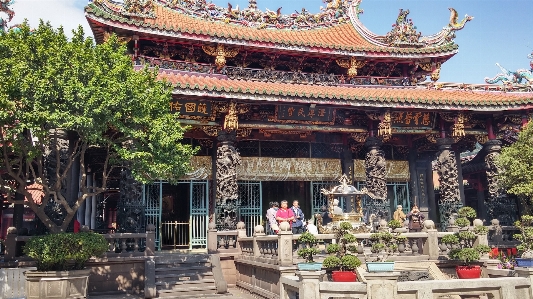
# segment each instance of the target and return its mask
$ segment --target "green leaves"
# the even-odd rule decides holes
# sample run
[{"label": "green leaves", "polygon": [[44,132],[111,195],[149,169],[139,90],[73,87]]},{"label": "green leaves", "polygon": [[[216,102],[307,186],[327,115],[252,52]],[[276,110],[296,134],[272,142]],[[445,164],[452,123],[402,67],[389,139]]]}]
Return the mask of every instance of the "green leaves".
[{"label": "green leaves", "polygon": [[[24,253],[38,261],[37,262],[38,271],[60,271],[72,269],[83,269],[85,264],[91,257],[102,255],[108,248],[107,240],[101,235],[93,232],[84,232],[80,233],[63,233],[46,235],[33,237],[28,241],[24,247]],[[68,264],[73,261],[75,264]]]},{"label": "green leaves", "polygon": [[499,180],[503,188],[505,188],[508,193],[531,198],[533,197],[533,122],[530,121],[528,124],[519,135],[518,140],[510,146],[503,148],[500,155],[497,160],[497,164],[504,170],[499,176]]},{"label": "green leaves", "polygon": [[[174,182],[190,170],[189,161],[195,150],[189,145],[179,143],[188,127],[181,125],[176,117],[168,112],[171,99],[171,85],[157,79],[157,72],[146,69],[135,71],[125,45],[118,40],[116,36],[112,36],[103,44],[95,45],[92,38],[86,38],[81,27],[73,33],[72,40],[66,37],[62,28],[54,29],[50,24],[41,22],[38,28],[31,30],[26,23],[18,29],[0,35],[0,113],[0,127],[3,132],[3,139],[0,143],[9,144],[13,160],[8,162],[4,156],[0,159],[5,169],[26,169],[25,173],[13,175],[11,179],[22,176],[20,182],[40,179],[46,184],[48,178],[57,174],[45,175],[36,159],[45,155],[57,140],[50,137],[50,130],[59,129],[67,131],[72,149],[70,160],[78,156],[83,166],[90,166],[84,161],[87,148],[102,148],[106,154],[91,170],[103,178],[100,188],[90,190],[94,194],[105,190],[106,181],[114,167],[129,166],[136,179],[144,183],[160,179]],[[59,192],[64,186],[50,186],[50,192]],[[78,206],[86,198],[81,196],[77,200]],[[76,199],[66,198],[64,202],[76,202]],[[75,214],[75,207],[67,213]]]}]

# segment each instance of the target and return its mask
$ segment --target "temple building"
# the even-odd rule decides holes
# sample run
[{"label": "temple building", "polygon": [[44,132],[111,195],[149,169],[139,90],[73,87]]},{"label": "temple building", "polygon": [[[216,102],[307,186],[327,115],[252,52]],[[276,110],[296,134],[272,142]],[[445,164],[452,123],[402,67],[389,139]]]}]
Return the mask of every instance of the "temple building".
[{"label": "temple building", "polygon": [[175,186],[163,182],[142,186],[142,193],[111,192],[106,195],[103,222],[140,228],[154,222],[158,230],[157,244],[160,248],[205,247],[208,227],[212,222],[218,229],[234,229],[238,221],[244,221],[250,235],[255,225],[262,224],[270,201],[298,200],[308,220],[327,202],[319,190],[336,185],[344,173],[359,190],[365,191],[363,210],[366,222],[372,214],[388,220],[398,204],[407,212],[415,204],[443,229],[456,209],[466,205],[474,207],[485,221],[498,217],[503,224],[510,224],[519,214],[519,202],[498,188],[497,178],[499,171],[494,162],[502,146],[512,143],[523,125],[530,121],[533,104],[533,77],[510,72],[500,76],[507,84],[494,84],[499,78],[488,79],[487,84],[456,84],[439,82],[439,74],[446,61],[459,52],[453,38],[473,17],[459,18],[455,9],[450,9],[450,22],[434,35],[422,36],[409,17],[409,10],[401,10],[391,31],[383,36],[372,33],[361,22],[362,0],[327,0],[327,5],[316,15],[304,10],[287,15],[280,9],[259,11],[255,0],[250,0],[248,8],[220,7],[202,0],[125,0],[123,4],[105,0],[95,0],[84,9],[97,43],[102,43],[114,33],[127,43],[135,68],[158,68],[160,79],[173,83],[174,89],[169,111],[179,116],[179,124],[191,126],[183,141],[199,147],[198,153],[191,162],[194,170]]}]

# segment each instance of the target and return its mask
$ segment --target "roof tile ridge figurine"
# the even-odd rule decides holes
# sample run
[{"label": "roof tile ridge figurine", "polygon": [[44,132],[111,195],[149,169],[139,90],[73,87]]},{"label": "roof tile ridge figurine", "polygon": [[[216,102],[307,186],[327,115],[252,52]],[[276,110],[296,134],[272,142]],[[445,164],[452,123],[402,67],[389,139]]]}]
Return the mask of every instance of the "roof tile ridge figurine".
[{"label": "roof tile ridge figurine", "polygon": [[13,10],[8,6],[11,6],[14,2],[14,0],[0,0],[0,12],[6,13],[8,17],[7,21],[4,18],[0,17],[0,31],[5,31],[7,28],[7,23],[11,21],[13,18],[15,14],[14,10]]},{"label": "roof tile ridge figurine", "polygon": [[514,72],[510,71],[503,67],[498,63],[495,64],[500,68],[501,72],[492,78],[486,77],[485,82],[489,84],[496,84],[500,81],[503,85],[507,85],[513,87],[517,87],[524,86],[529,87],[530,90],[533,86],[533,52],[526,57],[531,60],[530,63],[530,70],[524,69],[518,69]]},{"label": "roof tile ridge figurine", "polygon": [[277,29],[306,30],[330,27],[345,23],[349,20],[348,9],[352,4],[352,0],[324,0],[327,7],[321,7],[320,12],[313,14],[309,13],[304,7],[300,12],[296,11],[290,14],[282,14],[282,6],[274,11],[267,9],[264,12],[258,9],[256,0],[249,0],[249,6],[240,10],[238,6],[234,6],[230,3],[225,7],[218,6],[212,3],[207,3],[206,0],[124,0],[123,4],[114,2],[111,0],[93,0],[93,5],[107,9],[114,13],[118,13],[127,18],[156,18],[154,7],[157,5],[183,14],[210,21],[216,21],[261,29]]},{"label": "roof tile ridge figurine", "polygon": [[411,11],[401,9],[395,23],[392,30],[385,35],[378,35],[372,32],[363,25],[358,16],[361,12],[357,9],[362,0],[355,0],[350,8],[349,13],[352,23],[357,31],[370,42],[378,46],[395,47],[422,47],[429,48],[445,46],[454,44],[455,32],[464,28],[466,23],[474,19],[474,17],[466,15],[464,19],[458,22],[457,12],[454,8],[449,8],[451,13],[449,23],[439,32],[432,35],[424,36],[415,30],[417,29],[412,20],[406,17]]}]

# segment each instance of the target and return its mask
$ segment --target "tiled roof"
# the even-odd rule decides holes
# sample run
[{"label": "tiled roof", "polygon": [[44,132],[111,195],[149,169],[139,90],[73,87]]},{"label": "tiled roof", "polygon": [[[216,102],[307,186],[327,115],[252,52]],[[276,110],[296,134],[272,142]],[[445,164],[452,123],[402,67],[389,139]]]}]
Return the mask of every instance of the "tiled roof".
[{"label": "tiled roof", "polygon": [[181,38],[202,39],[208,41],[212,39],[223,38],[236,41],[243,44],[253,43],[271,47],[282,46],[312,48],[349,51],[358,51],[384,53],[424,54],[441,53],[451,53],[459,49],[455,43],[437,47],[411,48],[383,47],[373,44],[358,33],[351,22],[344,23],[325,28],[304,30],[276,29],[262,29],[252,28],[241,25],[229,24],[219,21],[206,20],[181,13],[156,3],[155,8],[155,18],[131,19],[114,12],[107,11],[92,3],[86,7],[86,15],[89,22],[97,21],[112,27],[120,27],[134,31],[146,31],[155,34],[179,34]]},{"label": "tiled roof", "polygon": [[439,89],[400,87],[384,87],[340,86],[327,86],[296,84],[276,83],[226,79],[222,77],[208,76],[200,74],[187,74],[170,71],[160,71],[159,78],[169,81],[174,85],[176,94],[188,94],[209,95],[221,97],[229,97],[253,100],[264,100],[294,102],[305,102],[325,104],[360,106],[385,106],[406,107],[428,109],[446,109],[485,110],[520,109],[527,107],[533,107],[533,93],[482,92],[453,89]]}]

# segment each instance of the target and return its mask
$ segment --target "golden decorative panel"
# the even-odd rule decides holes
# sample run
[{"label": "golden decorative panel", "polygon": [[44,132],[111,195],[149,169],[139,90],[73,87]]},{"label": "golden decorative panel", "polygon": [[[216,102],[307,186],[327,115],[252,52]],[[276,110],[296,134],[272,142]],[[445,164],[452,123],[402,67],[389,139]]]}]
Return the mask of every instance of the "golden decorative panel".
[{"label": "golden decorative panel", "polygon": [[[341,177],[342,173],[341,164],[339,159],[321,159],[299,158],[282,158],[260,157],[241,157],[241,164],[237,168],[238,180],[267,181],[336,181]],[[211,179],[212,169],[212,159],[208,156],[194,156],[191,160],[192,172],[187,174],[183,179]]]},{"label": "golden decorative panel", "polygon": [[[409,181],[410,177],[408,161],[386,161],[386,167],[387,173],[386,177],[387,181],[391,181],[402,182]],[[366,179],[364,163],[364,160],[354,160],[354,181],[360,181],[364,182]]]},{"label": "golden decorative panel", "polygon": [[282,158],[260,157],[243,157],[241,165],[237,166],[238,180],[266,181],[335,181],[339,179],[342,173],[341,164],[339,159],[322,159],[300,158]]}]

